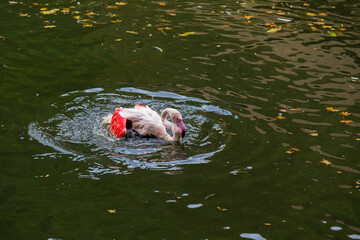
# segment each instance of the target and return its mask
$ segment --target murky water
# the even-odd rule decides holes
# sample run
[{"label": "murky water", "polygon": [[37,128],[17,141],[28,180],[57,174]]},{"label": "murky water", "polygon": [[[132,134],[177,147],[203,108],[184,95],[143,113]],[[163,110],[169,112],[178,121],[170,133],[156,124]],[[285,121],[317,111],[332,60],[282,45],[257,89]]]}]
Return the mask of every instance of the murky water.
[{"label": "murky water", "polygon": [[[171,1],[61,1],[27,1],[5,1],[0,3],[0,178],[0,235],[2,239],[291,239],[360,239],[360,130],[360,49],[359,40],[360,4],[355,1],[305,1],[292,2],[270,1],[205,1],[199,2]],[[101,119],[118,107],[132,107],[136,104],[148,105],[159,113],[166,107],[177,108],[182,114],[188,133],[181,143],[170,143],[159,139],[134,136],[122,139],[114,139]]]}]

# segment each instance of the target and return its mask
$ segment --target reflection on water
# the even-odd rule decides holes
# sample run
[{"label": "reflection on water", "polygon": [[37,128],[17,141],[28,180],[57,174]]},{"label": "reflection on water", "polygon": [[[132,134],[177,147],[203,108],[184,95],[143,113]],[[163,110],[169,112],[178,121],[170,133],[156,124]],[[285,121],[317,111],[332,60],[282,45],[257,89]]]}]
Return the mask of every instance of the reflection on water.
[{"label": "reflection on water", "polygon": [[[148,169],[179,170],[183,164],[199,164],[208,162],[210,158],[225,147],[229,133],[224,132],[226,128],[225,121],[227,117],[233,118],[232,113],[206,101],[165,91],[153,92],[132,88],[123,88],[114,93],[104,93],[102,88],[97,88],[63,94],[60,102],[51,104],[58,113],[53,117],[43,122],[37,122],[29,124],[29,135],[41,143],[54,149],[64,154],[74,155],[74,160],[79,160],[91,162],[89,171],[95,176],[107,173],[129,173],[129,169],[137,168]],[[155,138],[145,138],[131,134],[127,138],[115,139],[109,131],[108,126],[102,123],[102,118],[118,107],[132,107],[137,104],[149,105],[158,112],[167,107],[176,108],[182,113],[187,130],[187,134],[181,143],[171,143]]]}]

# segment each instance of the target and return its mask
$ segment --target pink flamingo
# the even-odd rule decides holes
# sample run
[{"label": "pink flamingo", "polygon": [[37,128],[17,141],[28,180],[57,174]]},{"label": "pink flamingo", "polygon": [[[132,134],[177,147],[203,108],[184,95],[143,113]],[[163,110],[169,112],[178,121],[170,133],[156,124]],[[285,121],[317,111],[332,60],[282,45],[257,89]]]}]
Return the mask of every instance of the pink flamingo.
[{"label": "pink flamingo", "polygon": [[[104,118],[104,123],[110,123],[110,130],[112,131],[116,138],[121,138],[127,133],[127,129],[132,129],[138,133],[143,136],[153,136],[164,139],[168,141],[172,141],[176,142],[181,140],[185,135],[186,129],[184,124],[182,120],[182,116],[178,110],[171,108],[167,108],[162,111],[161,115],[151,109],[150,107],[137,104],[134,108],[117,108],[114,114]],[[168,114],[174,123],[169,122],[166,118]],[[172,131],[172,137],[167,133],[166,129]]]}]

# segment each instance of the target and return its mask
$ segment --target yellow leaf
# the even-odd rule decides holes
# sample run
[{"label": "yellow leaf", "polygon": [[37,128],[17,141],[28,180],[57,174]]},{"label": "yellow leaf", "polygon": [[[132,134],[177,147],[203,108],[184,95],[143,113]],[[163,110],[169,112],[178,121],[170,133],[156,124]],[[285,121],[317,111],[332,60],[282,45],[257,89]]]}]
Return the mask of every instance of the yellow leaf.
[{"label": "yellow leaf", "polygon": [[310,4],[306,3],[304,3],[303,6],[310,6]]},{"label": "yellow leaf", "polygon": [[325,159],[324,158],[321,162],[320,160],[320,163],[330,166],[328,165],[332,165],[333,164],[329,161]]},{"label": "yellow leaf", "polygon": [[132,34],[136,34],[134,35],[138,34],[138,32],[132,31],[128,31],[130,30],[126,31],[126,32]]},{"label": "yellow leaf", "polygon": [[293,154],[294,152],[290,150],[287,150],[286,153],[289,154]]},{"label": "yellow leaf", "polygon": [[73,18],[78,20],[82,18],[79,16],[73,16]]},{"label": "yellow leaf", "polygon": [[127,5],[127,3],[123,2],[115,2],[116,5],[121,6]]},{"label": "yellow leaf", "polygon": [[274,13],[271,11],[266,11],[266,13],[270,14]]},{"label": "yellow leaf", "polygon": [[223,129],[221,128],[219,128],[216,130],[223,131]]},{"label": "yellow leaf", "polygon": [[159,2],[158,5],[163,6],[167,5],[165,4],[167,3]]},{"label": "yellow leaf", "polygon": [[82,12],[77,11],[73,11],[72,14],[80,14]]},{"label": "yellow leaf", "polygon": [[116,42],[122,41],[122,39],[115,39]]},{"label": "yellow leaf", "polygon": [[292,150],[299,152],[300,150],[300,149],[295,147],[291,147]]},{"label": "yellow leaf", "polygon": [[338,28],[339,31],[345,31],[347,29],[343,28]]},{"label": "yellow leaf", "polygon": [[44,11],[48,9],[46,8],[40,8],[40,11]]},{"label": "yellow leaf", "polygon": [[250,15],[246,15],[247,16],[243,16],[245,17],[243,18],[250,19],[254,17]]},{"label": "yellow leaf", "polygon": [[326,29],[331,29],[333,27],[328,25],[323,25],[323,28]]},{"label": "yellow leaf", "polygon": [[180,36],[187,36],[195,34],[195,32],[186,32],[184,33],[178,35]]},{"label": "yellow leaf", "polygon": [[84,15],[91,16],[95,15],[95,13],[93,12],[89,12]]},{"label": "yellow leaf", "polygon": [[324,13],[317,13],[321,16],[328,16],[328,14]]},{"label": "yellow leaf", "polygon": [[51,9],[53,10],[43,11],[39,12],[43,14],[46,15],[55,14],[58,10],[59,12],[59,9]]},{"label": "yellow leaf", "polygon": [[222,208],[218,206],[217,205],[217,209],[221,211],[227,211],[227,209],[226,208]]},{"label": "yellow leaf", "polygon": [[82,26],[86,27],[90,27],[89,28],[94,26],[91,24],[85,24]]},{"label": "yellow leaf", "polygon": [[326,110],[329,111],[333,112],[337,112],[340,110],[336,109],[333,109],[333,107],[326,107]]},{"label": "yellow leaf", "polygon": [[348,116],[352,114],[351,113],[345,112],[340,112],[340,114],[344,116]]},{"label": "yellow leaf", "polygon": [[271,226],[271,223],[264,223],[264,225],[269,226]]},{"label": "yellow leaf", "polygon": [[269,33],[275,33],[281,30],[282,29],[281,26],[278,28],[273,28],[267,31]]},{"label": "yellow leaf", "polygon": [[26,13],[22,14],[24,13],[19,13],[19,16],[22,17],[30,17],[32,16]]},{"label": "yellow leaf", "polygon": [[312,133],[309,135],[314,136],[318,136],[318,133]]},{"label": "yellow leaf", "polygon": [[116,212],[116,210],[114,209],[111,209],[107,210],[107,211],[112,214]]},{"label": "yellow leaf", "polygon": [[316,14],[314,13],[307,12],[309,13],[305,13],[309,16],[316,16]]},{"label": "yellow leaf", "polygon": [[119,23],[123,21],[119,19],[115,19],[117,20],[113,20],[110,22],[115,23]]},{"label": "yellow leaf", "polygon": [[66,13],[69,13],[70,12],[70,8],[62,8],[64,9],[60,12]]},{"label": "yellow leaf", "polygon": [[311,27],[311,30],[314,31],[318,31],[318,28],[314,27]]},{"label": "yellow leaf", "polygon": [[350,123],[354,121],[350,120],[342,120],[339,122],[344,123]]},{"label": "yellow leaf", "polygon": [[176,16],[176,14],[174,13],[168,13],[168,15],[172,16]]},{"label": "yellow leaf", "polygon": [[31,3],[36,6],[40,4],[38,3]]},{"label": "yellow leaf", "polygon": [[80,21],[85,22],[89,22],[91,20],[89,19],[83,19]]},{"label": "yellow leaf", "polygon": [[323,22],[313,22],[314,24],[319,25],[323,25],[325,23]]},{"label": "yellow leaf", "polygon": [[275,27],[277,25],[273,23],[265,23],[265,26],[270,27]]},{"label": "yellow leaf", "polygon": [[276,14],[281,15],[285,15],[285,12],[279,12]]},{"label": "yellow leaf", "polygon": [[230,133],[231,135],[236,136],[238,134],[234,133]]},{"label": "yellow leaf", "polygon": [[57,26],[53,25],[45,25],[44,28],[55,28]]},{"label": "yellow leaf", "polygon": [[293,108],[289,110],[293,111],[301,111],[301,109],[295,108]]},{"label": "yellow leaf", "polygon": [[45,178],[48,178],[49,176],[49,174],[47,174],[46,173]]},{"label": "yellow leaf", "polygon": [[282,120],[287,118],[281,115],[279,115],[278,114],[277,119]]},{"label": "yellow leaf", "polygon": [[109,5],[105,8],[110,9],[117,9],[117,6],[113,6]]},{"label": "yellow leaf", "polygon": [[360,138],[356,138],[355,140],[360,141]]}]

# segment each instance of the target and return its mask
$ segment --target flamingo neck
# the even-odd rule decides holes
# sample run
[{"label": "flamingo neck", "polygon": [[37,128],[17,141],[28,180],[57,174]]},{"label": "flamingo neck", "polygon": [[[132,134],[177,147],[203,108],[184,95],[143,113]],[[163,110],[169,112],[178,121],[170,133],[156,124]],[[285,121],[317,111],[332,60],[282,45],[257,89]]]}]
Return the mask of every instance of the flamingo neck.
[{"label": "flamingo neck", "polygon": [[[168,109],[164,109],[162,113],[161,114],[161,118],[162,122],[166,129],[170,130],[172,132],[172,136],[166,133],[166,136],[164,137],[166,140],[175,142],[180,141],[181,137],[181,134],[180,129],[176,124],[169,122],[166,118],[168,114]],[[173,121],[175,120],[173,119],[172,119]]]}]

